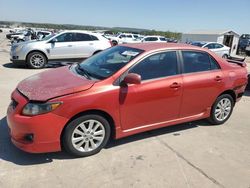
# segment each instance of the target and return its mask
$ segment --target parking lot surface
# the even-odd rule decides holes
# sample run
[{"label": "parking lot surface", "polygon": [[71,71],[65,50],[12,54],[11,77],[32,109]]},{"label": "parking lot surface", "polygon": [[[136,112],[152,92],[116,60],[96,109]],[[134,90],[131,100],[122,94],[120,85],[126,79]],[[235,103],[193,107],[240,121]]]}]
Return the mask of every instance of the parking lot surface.
[{"label": "parking lot surface", "polygon": [[[10,94],[15,88],[19,81],[29,76],[45,70],[34,70],[14,67],[9,60],[9,43],[5,38],[5,33],[0,33],[0,135],[0,187],[38,187],[136,187],[204,187],[217,187],[250,188],[250,114],[249,110],[250,102],[250,93],[246,92],[241,101],[237,103],[231,118],[224,125],[216,126],[211,126],[205,121],[198,121],[164,128],[136,135],[112,142],[98,154],[87,158],[73,158],[64,152],[43,154],[29,154],[21,151],[11,144],[7,129],[6,114],[7,107],[10,101]],[[201,95],[199,100],[203,100]]]}]

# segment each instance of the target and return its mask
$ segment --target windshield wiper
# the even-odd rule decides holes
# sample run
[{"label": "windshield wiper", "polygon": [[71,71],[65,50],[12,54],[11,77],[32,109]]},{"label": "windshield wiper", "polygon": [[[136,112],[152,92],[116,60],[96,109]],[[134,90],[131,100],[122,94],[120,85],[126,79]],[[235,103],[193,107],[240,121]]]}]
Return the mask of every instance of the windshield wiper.
[{"label": "windshield wiper", "polygon": [[86,78],[91,80],[91,75],[87,72],[89,71],[86,71],[83,67],[82,68],[78,62],[77,67],[77,69],[81,71],[84,75]]}]

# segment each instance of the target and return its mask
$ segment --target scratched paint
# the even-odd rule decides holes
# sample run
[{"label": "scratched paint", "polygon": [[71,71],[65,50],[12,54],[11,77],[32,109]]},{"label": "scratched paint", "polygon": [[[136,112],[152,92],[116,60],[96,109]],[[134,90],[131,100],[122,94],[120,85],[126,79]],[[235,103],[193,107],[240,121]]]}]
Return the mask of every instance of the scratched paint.
[{"label": "scratched paint", "polygon": [[20,92],[24,95],[31,100],[41,101],[45,101],[51,98],[85,90],[89,89],[94,83],[94,81],[86,79],[85,77],[80,77],[76,75],[69,70],[69,67],[60,67],[62,68],[58,68],[51,70],[45,71],[27,78],[19,83],[17,87]]}]

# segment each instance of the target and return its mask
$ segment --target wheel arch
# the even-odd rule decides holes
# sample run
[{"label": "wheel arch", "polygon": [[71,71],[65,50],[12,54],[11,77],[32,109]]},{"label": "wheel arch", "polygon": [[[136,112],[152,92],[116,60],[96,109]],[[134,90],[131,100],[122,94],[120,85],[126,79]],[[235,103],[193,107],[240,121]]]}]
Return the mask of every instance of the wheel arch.
[{"label": "wheel arch", "polygon": [[110,114],[102,110],[94,109],[89,110],[80,112],[69,119],[69,120],[65,125],[62,131],[60,137],[61,145],[62,147],[62,139],[65,129],[68,125],[71,122],[77,118],[82,116],[85,115],[93,114],[102,116],[103,117],[109,122],[111,131],[111,135],[110,138],[115,138],[115,125],[114,120]]},{"label": "wheel arch", "polygon": [[233,98],[234,102],[235,105],[237,97],[234,91],[232,90],[227,90],[223,92],[218,96],[218,97],[224,94],[228,94]]},{"label": "wheel arch", "polygon": [[33,50],[29,52],[28,52],[26,56],[25,61],[27,62],[29,54],[34,53],[32,52],[37,52],[42,53],[45,57],[48,62],[48,58],[46,54],[46,53],[40,50]]},{"label": "wheel arch", "polygon": [[94,55],[102,51],[103,50],[97,50],[92,54]]}]

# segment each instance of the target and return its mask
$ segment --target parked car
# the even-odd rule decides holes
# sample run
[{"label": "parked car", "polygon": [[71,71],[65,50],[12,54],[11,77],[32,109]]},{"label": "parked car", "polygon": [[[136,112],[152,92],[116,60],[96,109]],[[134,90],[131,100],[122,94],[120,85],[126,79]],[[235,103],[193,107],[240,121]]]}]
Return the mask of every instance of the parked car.
[{"label": "parked car", "polygon": [[245,63],[234,61],[229,62],[208,50],[184,44],[142,43],[121,45],[110,48],[87,59],[81,63],[46,71],[30,77],[20,82],[11,95],[12,101],[8,108],[7,119],[10,130],[12,142],[18,147],[25,151],[35,153],[59,151],[63,148],[75,156],[87,156],[95,154],[101,150],[112,136],[116,139],[158,128],[206,118],[213,124],[219,125],[227,121],[231,115],[236,102],[241,99],[247,84],[247,72]]},{"label": "parked car", "polygon": [[147,43],[154,42],[161,42],[166,43],[167,41],[167,39],[165,37],[161,36],[147,36],[143,38],[141,42]]},{"label": "parked car", "polygon": [[196,42],[191,42],[191,45],[197,46],[202,48],[206,48],[214,52],[223,58],[227,58],[226,59],[230,56],[230,48],[222,44],[221,44],[214,42],[204,42],[194,41]]},{"label": "parked car", "polygon": [[33,41],[14,44],[12,45],[10,55],[12,62],[17,63],[25,63],[31,68],[38,69],[44,67],[48,61],[70,59],[78,59],[87,58],[107,48],[111,47],[111,43],[105,38],[98,34],[94,33],[87,32],[81,31],[66,31],[60,33],[56,35],[50,35],[46,37],[39,41]]},{"label": "parked car", "polygon": [[47,36],[52,35],[52,32],[48,31],[38,30],[39,31],[35,31],[35,33],[36,39],[40,40],[46,37]]},{"label": "parked car", "polygon": [[173,38],[166,38],[167,42],[173,43],[177,43],[179,41]]},{"label": "parked car", "polygon": [[245,52],[247,47],[250,46],[250,34],[244,34],[240,36],[238,49],[240,50],[238,51]]},{"label": "parked car", "polygon": [[13,31],[10,33],[6,34],[6,38],[10,40],[16,35],[23,35],[23,33],[27,30],[18,30],[17,32],[13,32]]},{"label": "parked car", "polygon": [[108,40],[109,38],[110,40],[113,44],[113,45],[122,44],[130,43],[134,43],[138,42],[137,39],[137,38],[141,36],[137,34],[127,33],[121,33],[119,34],[118,34],[114,36],[107,36]]}]

